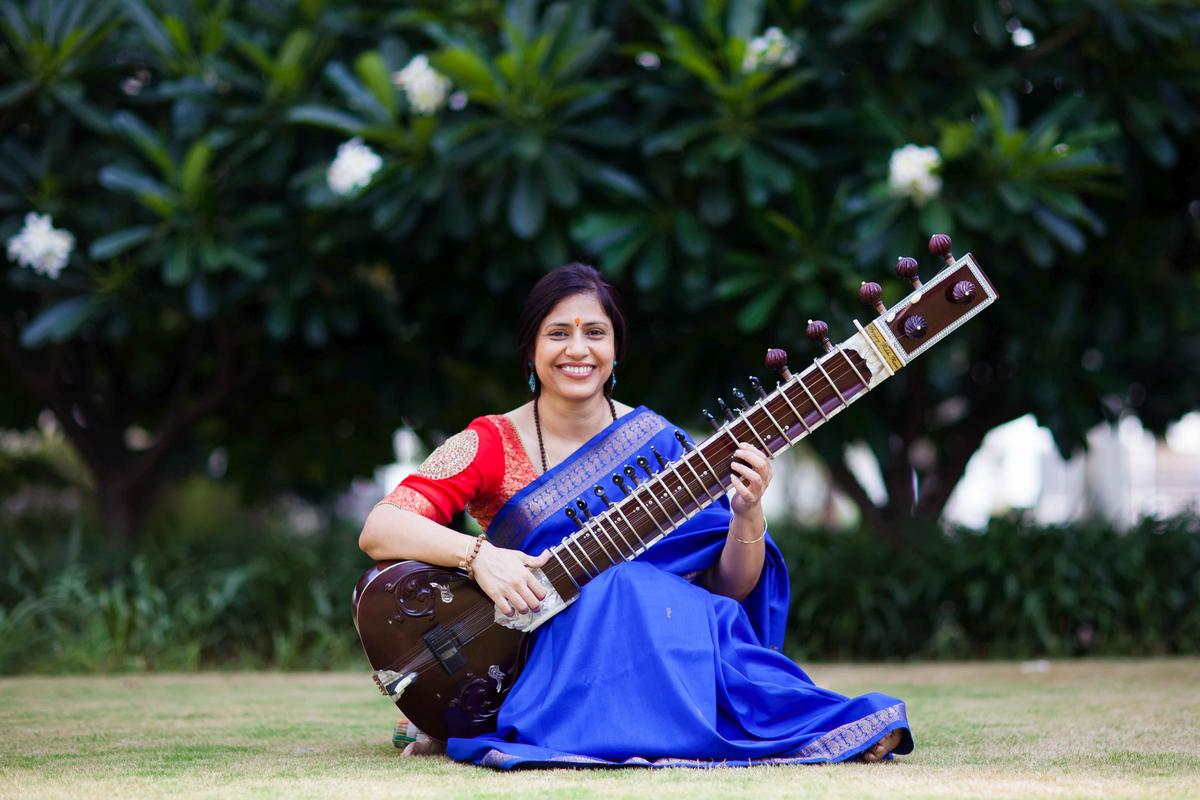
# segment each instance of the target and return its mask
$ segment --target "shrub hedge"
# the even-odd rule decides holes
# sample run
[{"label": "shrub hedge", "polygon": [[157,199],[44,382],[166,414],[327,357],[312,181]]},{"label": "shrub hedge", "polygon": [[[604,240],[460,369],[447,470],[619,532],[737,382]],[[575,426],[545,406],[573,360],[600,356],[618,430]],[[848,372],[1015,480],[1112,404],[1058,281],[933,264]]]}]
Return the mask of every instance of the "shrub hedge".
[{"label": "shrub hedge", "polygon": [[[799,659],[871,659],[1176,654],[1200,652],[1200,518],[1186,517],[1145,522],[1122,534],[1097,521],[1058,529],[999,519],[983,531],[926,532],[903,550],[889,550],[868,534],[781,530],[777,536],[788,560],[793,584],[788,651]],[[131,559],[94,541],[76,524],[57,537],[7,528],[0,537],[0,673],[246,668],[317,669],[363,666],[349,614],[350,590],[368,562],[355,547],[356,526],[339,522],[305,537],[246,522],[207,535],[155,536]]]}]

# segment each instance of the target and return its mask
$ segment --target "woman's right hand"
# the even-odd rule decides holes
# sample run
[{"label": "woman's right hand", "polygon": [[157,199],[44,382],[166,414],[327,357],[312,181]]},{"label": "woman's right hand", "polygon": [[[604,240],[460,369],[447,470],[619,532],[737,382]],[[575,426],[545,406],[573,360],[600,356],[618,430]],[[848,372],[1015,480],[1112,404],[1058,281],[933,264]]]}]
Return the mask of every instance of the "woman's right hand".
[{"label": "woman's right hand", "polygon": [[549,551],[544,551],[537,557],[530,556],[520,551],[496,547],[485,542],[472,563],[475,580],[483,591],[492,599],[499,611],[507,616],[538,610],[546,592],[531,571],[546,564],[550,557]]}]

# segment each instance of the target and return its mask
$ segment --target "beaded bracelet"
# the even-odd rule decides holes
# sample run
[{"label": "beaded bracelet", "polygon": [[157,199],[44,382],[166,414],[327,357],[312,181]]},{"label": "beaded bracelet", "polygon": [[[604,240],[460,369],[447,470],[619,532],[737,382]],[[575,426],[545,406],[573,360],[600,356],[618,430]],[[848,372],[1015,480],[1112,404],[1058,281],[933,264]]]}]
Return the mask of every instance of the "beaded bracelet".
[{"label": "beaded bracelet", "polygon": [[460,559],[459,568],[465,570],[469,579],[474,580],[473,562],[477,556],[483,544],[483,536],[478,536],[468,543],[462,559]]}]

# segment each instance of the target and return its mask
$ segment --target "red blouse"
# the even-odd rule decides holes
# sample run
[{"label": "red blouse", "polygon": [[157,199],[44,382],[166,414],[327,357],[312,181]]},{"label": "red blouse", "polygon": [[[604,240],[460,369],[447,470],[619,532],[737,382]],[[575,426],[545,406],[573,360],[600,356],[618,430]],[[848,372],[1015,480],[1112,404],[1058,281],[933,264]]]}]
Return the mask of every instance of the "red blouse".
[{"label": "red blouse", "polygon": [[414,473],[407,477],[381,502],[424,516],[442,525],[448,524],[452,517],[464,509],[486,530],[496,514],[508,500],[538,476],[511,422],[505,415],[490,415],[474,419],[467,428],[451,437],[431,453]]}]

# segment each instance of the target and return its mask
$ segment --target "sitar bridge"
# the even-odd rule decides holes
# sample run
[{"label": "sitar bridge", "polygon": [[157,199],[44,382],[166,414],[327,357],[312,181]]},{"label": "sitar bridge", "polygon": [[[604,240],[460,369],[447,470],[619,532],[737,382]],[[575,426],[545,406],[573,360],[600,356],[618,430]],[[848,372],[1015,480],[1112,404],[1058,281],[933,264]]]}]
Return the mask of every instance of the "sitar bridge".
[{"label": "sitar bridge", "polygon": [[422,640],[431,653],[448,675],[453,675],[467,663],[461,652],[462,643],[455,631],[440,624],[437,624],[422,636]]}]

